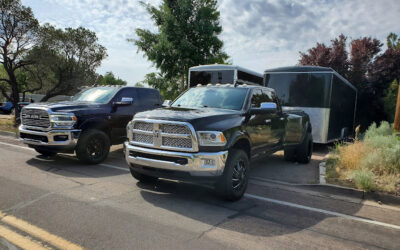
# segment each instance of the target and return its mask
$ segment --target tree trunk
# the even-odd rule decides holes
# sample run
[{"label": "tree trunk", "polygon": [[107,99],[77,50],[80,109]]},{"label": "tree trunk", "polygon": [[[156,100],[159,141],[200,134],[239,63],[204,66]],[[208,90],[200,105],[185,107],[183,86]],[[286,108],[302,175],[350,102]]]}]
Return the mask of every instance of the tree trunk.
[{"label": "tree trunk", "polygon": [[394,129],[396,132],[400,132],[400,84],[399,82],[398,91],[397,100],[395,116],[394,123]]}]

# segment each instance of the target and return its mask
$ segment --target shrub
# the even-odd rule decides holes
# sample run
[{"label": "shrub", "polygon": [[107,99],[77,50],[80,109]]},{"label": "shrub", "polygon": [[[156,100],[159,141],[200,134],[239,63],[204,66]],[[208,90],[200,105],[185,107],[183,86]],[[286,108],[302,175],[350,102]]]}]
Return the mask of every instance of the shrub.
[{"label": "shrub", "polygon": [[364,157],[364,147],[363,143],[357,141],[352,144],[350,144],[343,146],[339,146],[338,150],[339,158],[338,163],[341,168],[350,169],[356,169],[360,166],[361,162]]},{"label": "shrub", "polygon": [[365,139],[364,143],[364,147],[368,149],[365,157],[362,161],[360,166],[363,168],[367,168],[379,173],[380,174],[396,174],[400,172],[400,141],[395,137],[397,136],[390,134],[392,135],[384,136],[379,135]]},{"label": "shrub", "polygon": [[371,125],[365,133],[363,141],[356,140],[353,144],[338,144],[331,152],[332,158],[336,160],[330,160],[331,169],[330,167],[329,177],[333,177],[340,176],[336,179],[343,181],[349,180],[353,182],[357,187],[366,191],[377,190],[400,193],[400,141],[392,131],[392,128],[388,122],[382,122],[378,128],[375,123]]},{"label": "shrub", "polygon": [[393,134],[393,130],[389,123],[385,121],[383,121],[379,127],[377,127],[375,122],[371,124],[365,133],[364,139],[366,139],[377,136],[388,136]]},{"label": "shrub", "polygon": [[375,189],[374,180],[375,176],[373,172],[369,170],[365,169],[358,169],[360,170],[356,170],[352,173],[354,182],[357,187],[357,188],[362,189],[366,191],[371,191]]}]

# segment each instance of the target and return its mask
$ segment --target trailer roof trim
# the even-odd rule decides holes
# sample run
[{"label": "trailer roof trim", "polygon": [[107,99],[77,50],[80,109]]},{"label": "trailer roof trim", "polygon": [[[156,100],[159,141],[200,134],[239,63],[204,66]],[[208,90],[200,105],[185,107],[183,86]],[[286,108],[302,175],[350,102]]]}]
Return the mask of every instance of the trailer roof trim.
[{"label": "trailer roof trim", "polygon": [[225,70],[238,70],[251,74],[261,77],[263,77],[263,74],[247,69],[236,65],[217,64],[211,64],[209,65],[202,65],[196,66],[189,68],[189,71],[202,71]]},{"label": "trailer roof trim", "polygon": [[282,67],[264,70],[264,74],[271,73],[331,73],[335,75],[339,78],[347,85],[357,92],[357,88],[346,79],[330,67],[312,66],[290,66],[286,67]]},{"label": "trailer roof trim", "polygon": [[265,73],[278,72],[282,73],[297,72],[318,72],[322,71],[329,72],[334,72],[334,70],[333,69],[329,67],[313,66],[289,66],[287,67],[281,67],[269,69],[267,69],[263,72]]}]

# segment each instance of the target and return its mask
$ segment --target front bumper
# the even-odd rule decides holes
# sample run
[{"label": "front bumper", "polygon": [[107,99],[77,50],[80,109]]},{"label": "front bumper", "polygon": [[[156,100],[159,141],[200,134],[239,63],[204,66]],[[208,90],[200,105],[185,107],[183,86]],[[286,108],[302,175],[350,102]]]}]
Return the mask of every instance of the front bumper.
[{"label": "front bumper", "polygon": [[29,129],[21,125],[19,128],[19,139],[26,144],[30,145],[47,146],[65,148],[73,148],[76,146],[81,130],[74,129],[72,130],[58,130],[40,131]]},{"label": "front bumper", "polygon": [[222,175],[228,155],[228,151],[214,152],[208,152],[190,153],[161,150],[141,147],[131,145],[127,142],[125,142],[125,156],[126,160],[131,167],[135,167],[135,165],[154,169],[181,172],[187,173],[191,176],[206,177],[214,177]]}]

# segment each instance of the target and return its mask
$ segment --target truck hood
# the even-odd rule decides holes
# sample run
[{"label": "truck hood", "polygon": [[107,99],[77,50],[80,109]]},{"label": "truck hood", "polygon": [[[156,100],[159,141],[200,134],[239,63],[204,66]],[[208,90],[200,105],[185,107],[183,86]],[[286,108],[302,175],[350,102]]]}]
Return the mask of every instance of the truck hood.
[{"label": "truck hood", "polygon": [[191,123],[195,130],[212,130],[223,131],[229,128],[241,125],[244,119],[243,111],[207,108],[199,109],[175,108],[170,107],[168,108],[161,108],[149,111],[142,112],[138,113],[134,116],[134,119],[148,119],[161,120],[174,121],[187,122]]},{"label": "truck hood", "polygon": [[48,102],[36,103],[30,104],[28,108],[40,108],[49,109],[53,112],[67,112],[65,113],[72,112],[76,113],[75,112],[79,113],[90,110],[92,111],[101,108],[103,104],[99,104],[87,102],[78,102],[68,101],[64,101],[62,102],[53,102],[55,103]]}]

